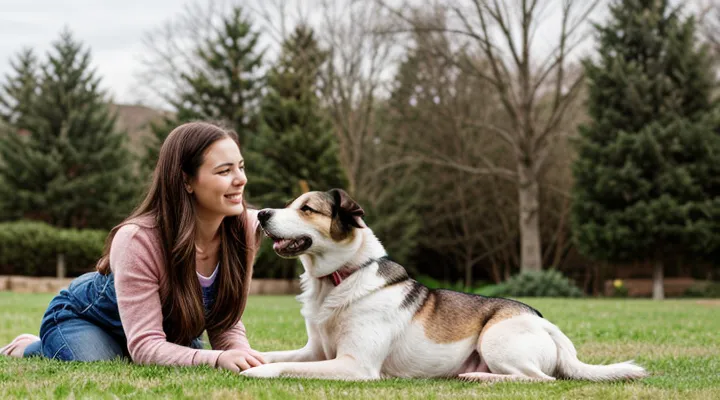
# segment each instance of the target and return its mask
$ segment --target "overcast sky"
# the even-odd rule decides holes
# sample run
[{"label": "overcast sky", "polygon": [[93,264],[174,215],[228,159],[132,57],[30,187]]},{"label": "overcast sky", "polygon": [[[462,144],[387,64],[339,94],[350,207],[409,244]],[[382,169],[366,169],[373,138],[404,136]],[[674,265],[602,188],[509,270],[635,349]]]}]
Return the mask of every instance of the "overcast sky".
[{"label": "overcast sky", "polygon": [[[0,82],[10,71],[9,59],[24,47],[33,47],[43,59],[45,53],[64,27],[69,27],[76,37],[91,49],[93,64],[102,78],[104,87],[112,93],[117,102],[132,103],[143,100],[138,94],[136,77],[141,67],[139,61],[144,50],[142,43],[143,35],[182,13],[186,0],[0,0]],[[558,27],[557,21],[548,21],[548,28],[540,31],[541,35]],[[259,0],[245,0],[238,3],[254,3]],[[310,4],[312,0],[296,0]]]},{"label": "overcast sky", "polygon": [[113,93],[118,102],[135,102],[133,94],[134,75],[139,67],[138,58],[143,49],[141,41],[144,33],[161,24],[164,20],[181,11],[184,0],[0,0],[0,73],[2,82],[10,71],[9,59],[24,47],[32,47],[44,58],[45,53],[64,27],[69,27],[77,39],[91,48],[93,63],[102,79],[105,87]]}]

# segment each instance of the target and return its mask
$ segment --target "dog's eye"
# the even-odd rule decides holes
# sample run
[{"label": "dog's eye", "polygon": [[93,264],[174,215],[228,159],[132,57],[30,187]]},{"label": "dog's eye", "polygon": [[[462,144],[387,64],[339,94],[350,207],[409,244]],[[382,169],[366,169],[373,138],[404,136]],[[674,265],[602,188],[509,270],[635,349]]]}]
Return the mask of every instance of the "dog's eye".
[{"label": "dog's eye", "polygon": [[300,210],[304,212],[315,212],[315,210],[310,207],[311,206],[305,205],[300,209]]}]

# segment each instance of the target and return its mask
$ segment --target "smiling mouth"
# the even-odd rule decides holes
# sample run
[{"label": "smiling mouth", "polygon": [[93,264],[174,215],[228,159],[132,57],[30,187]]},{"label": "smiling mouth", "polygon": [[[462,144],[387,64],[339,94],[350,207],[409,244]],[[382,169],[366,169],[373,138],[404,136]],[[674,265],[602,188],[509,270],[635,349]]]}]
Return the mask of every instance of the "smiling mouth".
[{"label": "smiling mouth", "polygon": [[273,241],[273,250],[282,257],[291,257],[296,256],[308,249],[312,243],[312,239],[307,236],[303,236],[296,238],[289,239],[285,238],[280,238],[270,234],[271,233],[265,232]]},{"label": "smiling mouth", "polygon": [[224,195],[224,197],[230,200],[234,201],[238,201],[242,199],[242,193],[238,194]]}]

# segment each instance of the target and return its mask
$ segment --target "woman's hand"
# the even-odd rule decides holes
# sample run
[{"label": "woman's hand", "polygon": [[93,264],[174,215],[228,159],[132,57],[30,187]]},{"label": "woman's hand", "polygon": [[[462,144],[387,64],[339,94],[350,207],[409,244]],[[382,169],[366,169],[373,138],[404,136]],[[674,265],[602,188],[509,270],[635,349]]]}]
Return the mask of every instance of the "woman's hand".
[{"label": "woman's hand", "polygon": [[237,372],[243,371],[247,369],[265,364],[265,361],[261,353],[252,349],[246,350],[226,350],[221,353],[217,361],[217,367]]}]

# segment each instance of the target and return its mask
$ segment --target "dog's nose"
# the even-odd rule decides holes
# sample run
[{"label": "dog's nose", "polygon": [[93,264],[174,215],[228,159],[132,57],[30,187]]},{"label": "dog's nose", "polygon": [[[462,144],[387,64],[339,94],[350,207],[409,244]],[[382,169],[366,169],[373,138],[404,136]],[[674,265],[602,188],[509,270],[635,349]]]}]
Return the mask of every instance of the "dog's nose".
[{"label": "dog's nose", "polygon": [[261,224],[264,224],[272,215],[272,210],[267,209],[263,209],[258,212],[258,219]]}]

